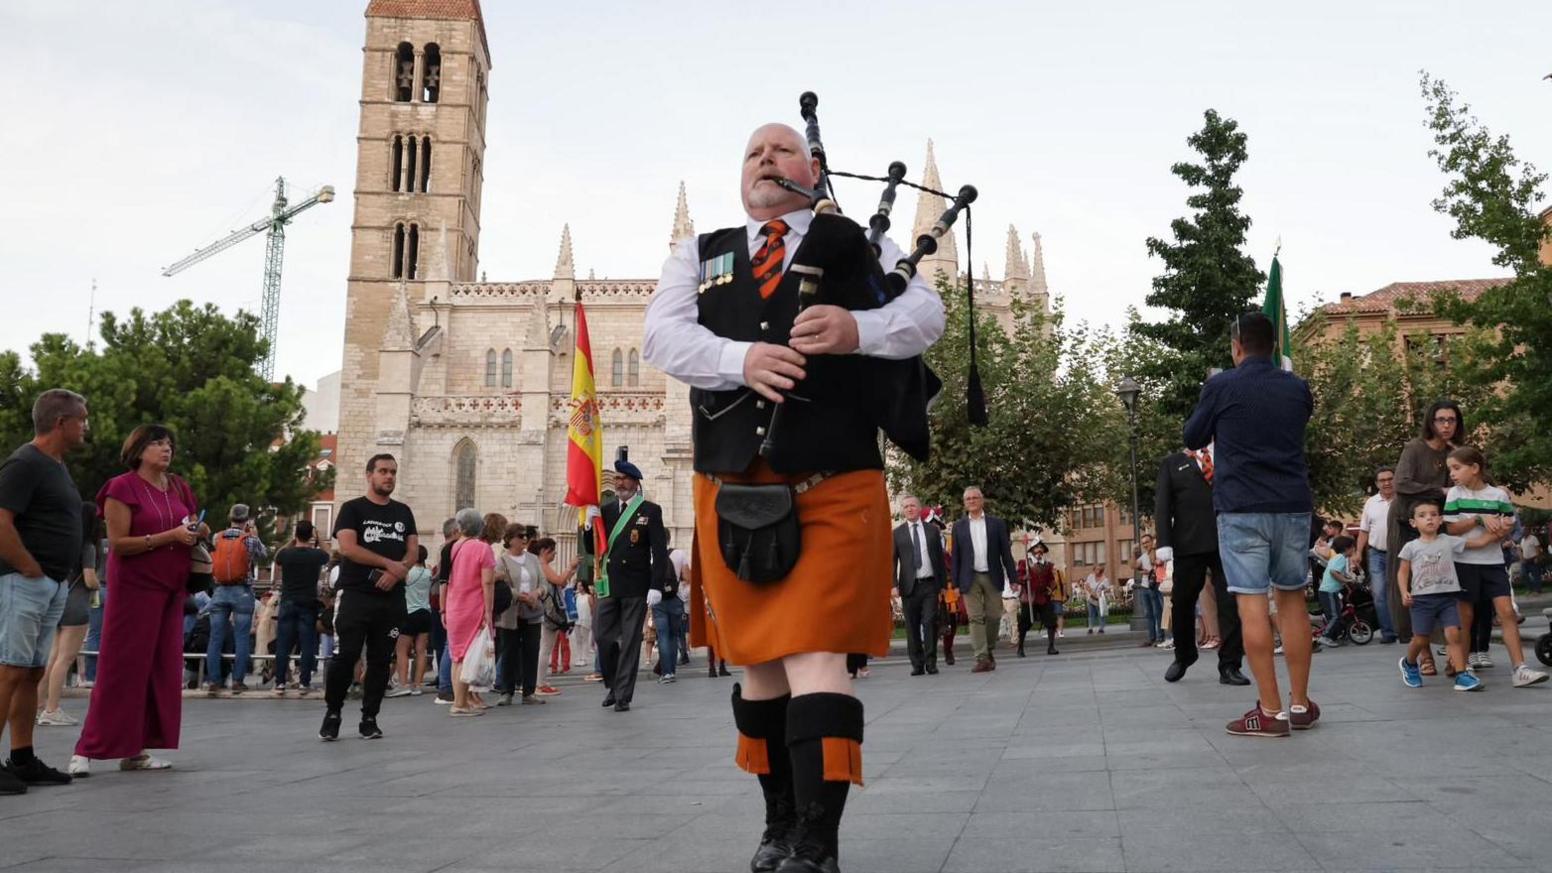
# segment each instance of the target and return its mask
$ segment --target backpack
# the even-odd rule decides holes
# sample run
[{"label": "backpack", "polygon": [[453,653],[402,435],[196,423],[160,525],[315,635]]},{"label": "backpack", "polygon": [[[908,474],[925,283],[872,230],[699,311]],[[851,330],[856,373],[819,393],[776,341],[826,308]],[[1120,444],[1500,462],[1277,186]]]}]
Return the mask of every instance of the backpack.
[{"label": "backpack", "polygon": [[225,585],[247,583],[251,567],[251,557],[247,544],[250,535],[234,530],[226,530],[217,535],[212,553],[213,575],[217,583]]},{"label": "backpack", "polygon": [[553,631],[564,632],[568,631],[573,627],[574,623],[569,616],[560,591],[546,581],[541,584],[549,591],[541,598],[543,609],[543,620]]}]

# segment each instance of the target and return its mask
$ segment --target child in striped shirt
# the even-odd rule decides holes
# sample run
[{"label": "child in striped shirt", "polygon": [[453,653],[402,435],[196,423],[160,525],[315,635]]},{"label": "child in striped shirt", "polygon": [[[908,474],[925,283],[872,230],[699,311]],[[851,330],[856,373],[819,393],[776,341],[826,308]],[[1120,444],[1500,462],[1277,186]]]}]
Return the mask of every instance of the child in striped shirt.
[{"label": "child in striped shirt", "polygon": [[[1512,605],[1510,585],[1499,542],[1495,541],[1479,547],[1466,549],[1458,557],[1456,568],[1462,590],[1460,608],[1462,626],[1470,628],[1477,610],[1494,610],[1499,618],[1504,640],[1513,669],[1513,686],[1525,687],[1547,681],[1548,674],[1531,669],[1525,662],[1518,627]],[[1509,535],[1515,525],[1515,510],[1505,490],[1485,482],[1486,462],[1483,453],[1474,447],[1464,446],[1452,451],[1446,460],[1453,485],[1446,494],[1444,517],[1448,534],[1462,537],[1481,528],[1500,540]],[[1473,652],[1467,663],[1474,667],[1486,666],[1483,653]]]}]

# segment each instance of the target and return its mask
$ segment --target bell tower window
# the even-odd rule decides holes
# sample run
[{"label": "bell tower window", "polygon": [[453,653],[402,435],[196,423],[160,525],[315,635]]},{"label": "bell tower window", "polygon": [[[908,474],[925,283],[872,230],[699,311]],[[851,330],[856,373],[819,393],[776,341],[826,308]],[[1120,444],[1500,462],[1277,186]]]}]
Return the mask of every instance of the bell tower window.
[{"label": "bell tower window", "polygon": [[429,192],[429,182],[431,171],[431,140],[429,136],[424,136],[421,141],[420,164],[420,179],[419,192],[424,193]]},{"label": "bell tower window", "polygon": [[401,42],[395,51],[393,66],[394,98],[395,102],[410,102],[413,94],[415,60],[413,46],[407,42]]},{"label": "bell tower window", "polygon": [[404,148],[403,136],[395,135],[392,140],[390,165],[391,169],[391,188],[395,193],[402,190]]},{"label": "bell tower window", "polygon": [[431,103],[437,103],[439,98],[441,66],[439,46],[435,43],[428,43],[425,47],[423,55],[424,67],[422,102]]}]

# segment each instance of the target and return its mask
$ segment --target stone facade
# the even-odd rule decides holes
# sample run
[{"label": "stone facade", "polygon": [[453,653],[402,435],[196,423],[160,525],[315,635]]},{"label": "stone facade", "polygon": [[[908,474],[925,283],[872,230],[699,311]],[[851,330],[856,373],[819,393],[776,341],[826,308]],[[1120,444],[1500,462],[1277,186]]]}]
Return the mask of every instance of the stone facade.
[{"label": "stone facade", "polygon": [[[472,281],[477,270],[485,86],[490,65],[477,5],[470,0],[373,0],[368,15],[354,234],[340,405],[339,499],[357,495],[366,457],[389,451],[400,459],[399,495],[415,509],[425,543],[439,539],[439,523],[464,504],[539,526],[570,550],[574,511],[563,506],[576,300],[586,307],[608,464],[622,444],[644,473],[647,496],[661,504],[676,542],[688,543],[692,526],[689,388],[641,362],[643,316],[657,279],[577,279],[569,229],[563,229],[555,270],[548,279],[513,282]],[[1011,228],[1006,280],[977,282],[978,302],[1005,320],[1013,294],[1047,306],[1038,234],[1031,264]],[[422,48],[413,75],[424,76],[425,44],[438,43],[445,72],[437,103],[395,101],[396,53],[401,42]],[[392,136],[426,131],[434,138],[431,180],[426,193],[394,192],[390,167]],[[393,276],[395,227],[408,220],[422,228],[416,274]],[[670,245],[695,233],[681,184],[667,241]],[[947,204],[925,194],[918,203],[916,233],[936,219]],[[957,269],[950,241],[921,268],[925,276]],[[923,182],[940,188],[930,142]]]}]

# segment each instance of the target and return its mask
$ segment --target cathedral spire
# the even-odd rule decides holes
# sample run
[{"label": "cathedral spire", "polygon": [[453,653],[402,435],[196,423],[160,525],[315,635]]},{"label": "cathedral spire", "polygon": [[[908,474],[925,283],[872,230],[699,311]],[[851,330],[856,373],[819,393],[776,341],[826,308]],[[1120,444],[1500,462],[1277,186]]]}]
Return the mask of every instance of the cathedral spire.
[{"label": "cathedral spire", "polygon": [[1044,262],[1041,235],[1037,232],[1032,235],[1033,248],[1031,254],[1031,261],[1029,290],[1033,295],[1049,295]]},{"label": "cathedral spire", "polygon": [[405,282],[400,281],[390,309],[380,349],[384,351],[407,351],[415,348],[416,336],[413,316]]},{"label": "cathedral spire", "polygon": [[[936,282],[936,274],[943,273],[951,283],[956,281],[957,271],[957,249],[953,229],[940,240],[936,253],[925,257],[919,262],[919,274],[925,278],[930,285]],[[947,208],[947,201],[941,195],[919,192],[916,215],[911,238],[913,240],[928,232]],[[922,185],[933,190],[943,190],[935,157],[934,143],[930,138],[927,143],[926,156],[923,165]],[[967,265],[965,270],[973,274],[973,265]]]},{"label": "cathedral spire", "polygon": [[575,279],[575,273],[572,250],[572,242],[568,224],[564,224],[560,245],[559,253],[555,269],[554,278],[561,279]]},{"label": "cathedral spire", "polygon": [[1028,268],[1016,228],[1010,224],[1008,230],[1005,269],[1004,280],[1028,280]]},{"label": "cathedral spire", "polygon": [[669,243],[670,250],[679,242],[695,236],[694,226],[689,214],[685,184],[681,179],[679,186],[675,213]]}]

